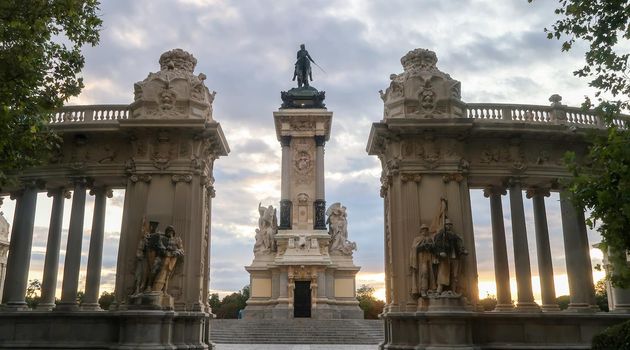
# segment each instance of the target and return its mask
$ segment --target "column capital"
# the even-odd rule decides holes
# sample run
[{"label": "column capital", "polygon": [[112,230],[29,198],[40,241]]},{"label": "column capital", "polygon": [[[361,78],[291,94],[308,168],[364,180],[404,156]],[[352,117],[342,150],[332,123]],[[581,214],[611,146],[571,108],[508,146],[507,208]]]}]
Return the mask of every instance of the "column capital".
[{"label": "column capital", "polygon": [[550,190],[549,188],[541,187],[531,187],[526,190],[526,198],[530,199],[534,197],[535,196],[540,196],[549,197],[550,195]]},{"label": "column capital", "polygon": [[112,198],[113,197],[113,193],[112,189],[108,187],[103,185],[104,186],[94,186],[90,189],[89,194],[93,196],[100,195],[104,195],[108,198]]},{"label": "column capital", "polygon": [[401,173],[400,176],[401,181],[404,183],[409,182],[413,182],[420,183],[422,179],[422,175],[418,173]]},{"label": "column capital", "polygon": [[151,182],[152,178],[153,177],[149,174],[133,174],[129,176],[129,180],[130,180],[135,183],[139,181],[141,181],[147,183]]},{"label": "column capital", "polygon": [[489,197],[493,195],[506,195],[507,193],[506,189],[505,188],[501,186],[491,185],[492,186],[488,186],[483,189],[484,197],[488,198]]},{"label": "column capital", "polygon": [[174,174],[176,175],[172,175],[171,180],[173,183],[184,182],[189,183],[192,181],[193,177],[191,174]]},{"label": "column capital", "polygon": [[314,137],[316,145],[316,147],[323,147],[325,144],[326,140],[326,136],[324,135],[315,135]]},{"label": "column capital", "polygon": [[67,199],[71,199],[71,191],[64,187],[57,187],[59,188],[54,188],[48,189],[47,193],[47,197],[53,197],[57,195],[60,195]]},{"label": "column capital", "polygon": [[289,147],[291,142],[292,136],[288,135],[284,136],[280,136],[280,142],[282,147]]}]

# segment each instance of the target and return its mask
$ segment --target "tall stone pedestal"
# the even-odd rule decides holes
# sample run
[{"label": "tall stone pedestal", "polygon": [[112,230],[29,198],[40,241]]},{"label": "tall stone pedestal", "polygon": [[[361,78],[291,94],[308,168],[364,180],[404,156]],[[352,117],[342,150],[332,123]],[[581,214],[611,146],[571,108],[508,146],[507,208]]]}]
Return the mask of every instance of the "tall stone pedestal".
[{"label": "tall stone pedestal", "polygon": [[[364,318],[356,297],[355,275],[360,270],[352,261],[352,252],[357,245],[347,240],[346,208],[337,203],[331,205],[326,214],[324,179],[324,145],[330,136],[332,113],[323,108],[324,93],[311,87],[293,89],[282,94],[283,108],[274,113],[276,133],[282,147],[281,201],[278,226],[275,211],[272,207],[260,208],[261,214],[252,264],[246,267],[250,275],[251,295],[245,310],[244,318],[270,318],[281,319],[297,317],[306,317],[319,319]],[[327,228],[326,215],[335,223]]]}]

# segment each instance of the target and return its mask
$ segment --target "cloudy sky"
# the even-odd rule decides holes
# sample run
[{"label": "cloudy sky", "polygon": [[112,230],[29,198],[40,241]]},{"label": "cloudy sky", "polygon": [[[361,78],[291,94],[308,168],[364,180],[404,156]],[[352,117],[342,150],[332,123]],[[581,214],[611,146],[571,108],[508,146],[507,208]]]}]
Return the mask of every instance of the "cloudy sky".
[{"label": "cloudy sky", "polygon": [[[131,1],[104,1],[101,7],[103,27],[100,46],[85,49],[86,65],[83,75],[87,88],[70,104],[127,104],[133,100],[133,84],[159,69],[158,58],[165,51],[180,47],[198,58],[197,72],[207,74],[206,86],[218,92],[214,104],[214,118],[221,123],[231,149],[230,156],[215,161],[216,195],[213,205],[211,279],[211,289],[221,294],[241,289],[250,280],[243,266],[251,263],[258,203],[278,205],[280,190],[280,147],[275,135],[272,114],[280,105],[280,91],[290,89],[295,53],[304,42],[312,57],[327,73],[314,69],[314,86],[325,91],[328,109],[334,112],[331,141],[326,144],[327,203],[341,202],[348,208],[349,236],[358,246],[354,262],[362,267],[357,284],[371,284],[382,297],[383,275],[382,202],[379,196],[380,167],[377,158],[366,155],[365,148],[371,123],[381,119],[383,106],[377,91],[387,88],[390,73],[401,73],[400,57],[414,48],[428,48],[438,53],[438,68],[462,82],[462,99],[467,102],[504,102],[547,105],[550,94],[559,93],[567,105],[579,105],[588,93],[587,81],[574,78],[572,73],[582,62],[583,53],[578,46],[572,53],[560,53],[560,42],[547,40],[543,28],[553,23],[554,1],[508,1],[476,0],[440,1],[433,0],[259,1],[186,0],[170,1],[141,0]],[[494,284],[488,201],[477,191],[472,191],[472,200],[480,277],[480,295],[494,294]],[[124,190],[116,192],[108,204],[102,290],[112,290]],[[552,195],[547,202],[558,295],[567,293],[558,197]],[[42,194],[39,198],[30,278],[41,278],[51,202]],[[531,203],[527,200],[526,209],[534,288],[539,293]],[[84,242],[83,280],[87,257],[93,200],[89,197]],[[512,255],[509,209],[504,197],[504,209],[510,260]],[[14,202],[6,199],[2,210],[12,222]],[[70,201],[66,201],[65,229],[68,225]],[[598,251],[592,251],[594,264],[601,260]],[[596,234],[589,233],[591,245],[599,240]]]}]

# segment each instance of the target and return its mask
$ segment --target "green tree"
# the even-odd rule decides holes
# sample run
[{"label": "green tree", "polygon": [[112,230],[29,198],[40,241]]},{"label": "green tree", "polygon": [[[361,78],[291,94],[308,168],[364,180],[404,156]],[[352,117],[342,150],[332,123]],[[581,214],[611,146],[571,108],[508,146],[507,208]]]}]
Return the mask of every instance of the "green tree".
[{"label": "green tree", "polygon": [[33,309],[37,306],[41,299],[40,290],[41,292],[41,284],[39,280],[35,279],[33,280],[29,280],[29,283],[27,287],[25,300],[29,308]]},{"label": "green tree", "polygon": [[627,44],[630,37],[630,4],[625,0],[559,0],[559,7],[554,11],[559,17],[551,27],[545,29],[548,38],[562,41],[562,51],[570,51],[577,42],[587,44],[584,66],[574,72],[576,76],[590,79],[589,85],[596,89],[596,103],[587,97],[584,104],[585,109],[594,108],[594,112],[601,117],[608,129],[607,136],[594,134],[591,138],[592,144],[584,161],[578,162],[574,154],[567,155],[567,161],[574,177],[566,186],[574,202],[578,207],[591,210],[587,223],[592,228],[596,228],[601,233],[603,245],[611,249],[610,260],[614,273],[609,277],[616,286],[630,286],[630,267],[626,253],[630,248],[630,200],[630,125],[627,119],[622,127],[613,120],[619,117],[620,112],[629,109],[630,85]]},{"label": "green tree", "polygon": [[365,319],[378,319],[378,315],[382,313],[384,306],[384,302],[375,298],[374,295],[375,290],[373,287],[366,285],[362,285],[356,292],[356,297],[359,302],[359,307],[363,310]]},{"label": "green tree", "polygon": [[248,299],[250,294],[250,286],[246,285],[242,290],[224,297],[218,305],[217,303],[219,296],[215,293],[212,294],[209,301],[213,312],[216,316],[216,318],[223,319],[233,319],[238,318],[239,311],[245,308]]},{"label": "green tree", "polygon": [[41,162],[49,152],[58,147],[59,139],[46,129],[46,123],[52,112],[62,106],[70,97],[78,95],[83,87],[82,79],[78,75],[84,65],[84,58],[81,52],[81,47],[87,44],[94,45],[98,44],[101,21],[97,15],[99,2],[95,0],[2,0],[0,4],[0,160],[0,185],[7,183],[7,172],[16,171]]},{"label": "green tree", "polygon": [[219,309],[221,305],[221,301],[218,293],[212,293],[209,299],[209,304],[211,308],[213,311],[214,312]]}]

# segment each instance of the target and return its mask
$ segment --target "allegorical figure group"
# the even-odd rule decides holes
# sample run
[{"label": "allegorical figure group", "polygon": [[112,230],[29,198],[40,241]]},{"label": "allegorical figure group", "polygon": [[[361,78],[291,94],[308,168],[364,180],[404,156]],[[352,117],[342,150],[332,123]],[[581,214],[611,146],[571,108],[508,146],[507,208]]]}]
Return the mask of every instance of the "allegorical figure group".
[{"label": "allegorical figure group", "polygon": [[135,288],[134,295],[147,292],[166,292],[168,288],[168,282],[173,273],[176,264],[179,258],[184,256],[181,238],[176,236],[175,230],[173,226],[167,226],[163,232],[157,232],[158,222],[150,221],[148,227],[144,222],[142,226],[143,235],[138,244],[136,253]]},{"label": "allegorical figure group", "polygon": [[429,231],[429,227],[423,224],[420,228],[419,234],[413,241],[410,254],[410,264],[412,275],[412,286],[411,293],[416,296],[425,297],[432,295],[439,295],[447,291],[458,294],[458,278],[461,266],[460,263],[462,255],[467,255],[468,253],[464,247],[462,239],[453,230],[453,223],[447,218],[445,220],[443,228],[432,235]]}]

